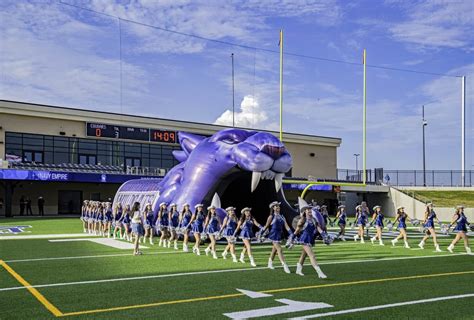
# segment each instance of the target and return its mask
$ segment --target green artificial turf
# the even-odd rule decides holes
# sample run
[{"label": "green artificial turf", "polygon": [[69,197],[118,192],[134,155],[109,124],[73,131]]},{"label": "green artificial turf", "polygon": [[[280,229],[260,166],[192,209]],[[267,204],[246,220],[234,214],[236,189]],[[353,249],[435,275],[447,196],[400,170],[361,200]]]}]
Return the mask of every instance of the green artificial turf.
[{"label": "green artificial turf", "polygon": [[424,202],[433,202],[436,206],[441,207],[454,207],[458,205],[463,205],[467,207],[474,207],[474,191],[427,191],[409,190],[405,190],[408,194],[413,195],[417,199]]},{"label": "green artificial turf", "polygon": [[[415,250],[419,234],[411,232],[409,242],[414,250],[389,245],[389,233],[384,246],[372,245],[368,239],[365,245],[353,241],[337,242],[329,246],[318,243],[314,249],[322,269],[329,277],[324,280],[318,278],[309,264],[304,267],[304,278],[294,274],[296,262],[301,252],[300,246],[284,251],[292,272],[286,275],[280,267],[274,270],[253,268],[248,264],[234,263],[229,259],[225,260],[179,252],[155,245],[143,250],[143,256],[132,256],[130,250],[121,250],[86,241],[70,242],[50,242],[46,239],[12,240],[0,240],[0,258],[32,285],[44,285],[88,281],[93,283],[72,284],[37,288],[39,292],[63,313],[186,300],[181,303],[168,304],[87,314],[66,316],[65,319],[226,319],[223,313],[282,306],[276,299],[290,299],[298,301],[329,303],[335,307],[324,309],[299,312],[270,317],[264,319],[280,319],[326,312],[438,297],[474,293],[474,273],[460,274],[428,278],[418,278],[368,283],[362,283],[369,280],[474,271],[474,256],[463,255],[464,247],[460,244],[455,247],[455,256],[445,251],[453,236],[439,237],[443,253],[434,253],[432,242],[428,241],[424,250]],[[399,307],[334,316],[326,319],[474,319],[472,308],[474,298],[461,299]],[[0,267],[0,319],[51,319],[56,318],[25,289],[1,290],[21,286],[4,268]],[[269,243],[252,247],[258,267],[265,267],[271,250]],[[238,293],[237,288],[255,291],[273,290],[271,297],[255,299],[240,295],[227,297]],[[159,277],[98,283],[96,280],[160,276]],[[81,229],[80,222],[75,218],[68,227],[76,225]],[[69,224],[61,219],[50,223],[60,225]],[[243,270],[216,273],[215,271],[243,269]],[[192,299],[207,297],[212,299],[196,301]],[[218,245],[218,253],[222,252],[224,246]],[[304,287],[330,285],[325,287],[306,288]],[[276,257],[275,266],[279,267],[280,263]],[[24,259],[39,259],[31,262]],[[346,285],[330,286],[342,283]],[[186,274],[192,272],[201,274]]]},{"label": "green artificial turf", "polygon": [[[13,218],[4,218],[0,219],[0,227],[13,226],[33,226],[30,228],[24,228],[25,232],[16,235],[30,235],[53,234],[82,233],[83,231],[80,219],[78,218],[67,218],[45,217],[17,217]],[[0,237],[5,236],[12,236],[12,234],[0,234]]]}]

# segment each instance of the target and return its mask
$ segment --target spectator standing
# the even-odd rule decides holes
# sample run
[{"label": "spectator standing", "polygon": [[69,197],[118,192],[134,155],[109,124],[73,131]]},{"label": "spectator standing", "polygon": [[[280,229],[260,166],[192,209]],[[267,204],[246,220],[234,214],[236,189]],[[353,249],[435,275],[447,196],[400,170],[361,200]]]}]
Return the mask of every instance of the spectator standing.
[{"label": "spectator standing", "polygon": [[38,211],[39,209],[38,213],[40,216],[44,216],[44,207],[45,201],[43,197],[41,196],[39,197],[38,198],[37,204],[38,206]]},{"label": "spectator standing", "polygon": [[20,199],[20,216],[23,216],[25,211],[25,197],[22,195]]},{"label": "spectator standing", "polygon": [[32,210],[32,203],[31,198],[28,197],[26,200],[26,215],[33,215]]}]

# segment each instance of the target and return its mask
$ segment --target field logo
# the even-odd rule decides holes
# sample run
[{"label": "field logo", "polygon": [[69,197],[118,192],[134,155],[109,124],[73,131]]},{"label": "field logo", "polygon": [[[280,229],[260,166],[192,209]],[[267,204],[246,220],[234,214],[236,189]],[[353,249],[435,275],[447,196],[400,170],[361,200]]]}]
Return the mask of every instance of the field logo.
[{"label": "field logo", "polygon": [[32,226],[30,225],[26,225],[22,226],[0,226],[0,235],[5,234],[11,234],[28,233],[32,231],[26,231],[23,229],[28,228],[32,228]]}]

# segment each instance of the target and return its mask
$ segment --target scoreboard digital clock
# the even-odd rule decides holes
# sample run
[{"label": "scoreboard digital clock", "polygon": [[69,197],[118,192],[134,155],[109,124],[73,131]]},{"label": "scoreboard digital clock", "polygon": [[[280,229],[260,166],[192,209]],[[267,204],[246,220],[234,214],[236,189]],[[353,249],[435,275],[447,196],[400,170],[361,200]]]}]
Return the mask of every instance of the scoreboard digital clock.
[{"label": "scoreboard digital clock", "polygon": [[99,138],[106,138],[123,139],[141,141],[161,142],[168,143],[177,143],[177,132],[168,130],[161,130],[145,128],[130,127],[98,123],[86,123],[86,135],[89,136]]}]

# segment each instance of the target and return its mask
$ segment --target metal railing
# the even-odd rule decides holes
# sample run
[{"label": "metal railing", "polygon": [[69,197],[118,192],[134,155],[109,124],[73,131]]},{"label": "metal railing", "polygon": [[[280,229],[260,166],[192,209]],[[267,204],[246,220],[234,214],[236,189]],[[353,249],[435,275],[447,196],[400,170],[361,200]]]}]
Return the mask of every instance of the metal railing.
[{"label": "metal railing", "polygon": [[[383,183],[396,186],[420,186],[443,187],[469,187],[474,186],[474,170],[466,170],[464,173],[464,182],[463,179],[461,170],[426,170],[425,172],[422,170],[392,170],[376,169],[374,170],[367,170],[367,181],[370,182],[379,184]],[[338,169],[338,180],[358,181],[362,181],[362,170]]]}]

